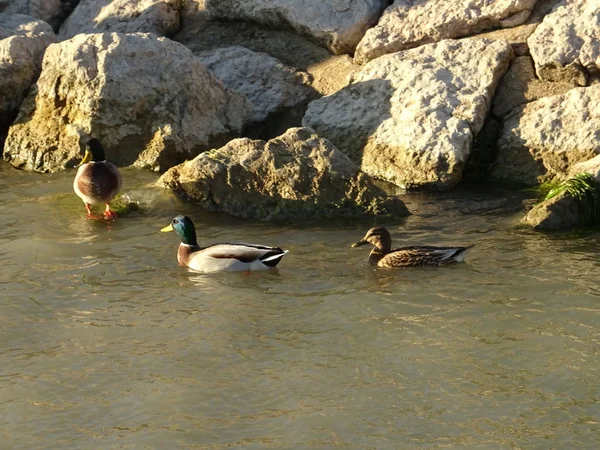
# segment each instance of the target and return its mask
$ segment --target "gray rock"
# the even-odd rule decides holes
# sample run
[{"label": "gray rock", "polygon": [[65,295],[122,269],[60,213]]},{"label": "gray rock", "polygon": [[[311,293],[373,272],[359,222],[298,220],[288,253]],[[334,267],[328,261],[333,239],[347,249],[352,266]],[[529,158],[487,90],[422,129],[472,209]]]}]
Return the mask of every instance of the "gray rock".
[{"label": "gray rock", "polygon": [[405,216],[409,214],[403,202],[395,197],[389,197],[366,176],[359,171],[358,167],[328,141],[318,137],[312,129],[294,127],[281,136],[267,142],[258,140],[236,139],[219,149],[202,153],[194,159],[172,168],[159,179],[159,184],[191,199],[210,211],[222,211],[237,217],[271,221],[344,217],[355,217],[381,215]]},{"label": "gray rock", "polygon": [[0,75],[0,126],[0,155],[2,151],[2,144],[7,133],[8,128],[17,115],[19,108],[29,89],[33,85],[40,73],[42,60],[46,47],[57,40],[56,36],[48,24],[29,16],[18,14],[0,14]]},{"label": "gray rock", "polygon": [[352,53],[368,28],[374,24],[387,3],[387,0],[292,0],[204,0],[204,7],[212,18],[247,20],[274,27],[290,27],[327,47],[335,54]]},{"label": "gray rock", "polygon": [[585,88],[575,88],[565,94],[541,99],[514,110],[505,120],[503,132],[498,142],[498,155],[492,174],[493,178],[508,182],[532,185],[558,178],[565,178],[574,164],[588,160],[600,152],[600,100],[600,84]]},{"label": "gray rock", "polygon": [[465,163],[470,154],[473,140],[483,125],[497,84],[514,55],[508,42],[465,39],[460,41],[450,40],[384,56],[372,61],[354,75],[352,84],[331,95],[310,103],[302,124],[314,128],[319,135],[330,140],[369,175],[409,188],[447,189],[460,181]]},{"label": "gray rock", "polygon": [[387,8],[376,26],[369,30],[359,44],[356,50],[355,59],[359,64],[363,64],[382,55],[416,47],[445,39],[465,36],[495,27],[511,27],[523,23],[529,16],[536,0],[472,0],[468,2],[461,0],[396,0],[393,5]]},{"label": "gray rock", "polygon": [[529,47],[536,66],[537,75],[542,79],[551,81],[562,80],[574,81],[583,86],[587,84],[587,72],[600,76],[600,0],[562,0],[545,18],[528,40]]},{"label": "gray rock", "polygon": [[61,27],[59,35],[60,39],[68,39],[80,33],[117,32],[126,33],[151,32],[160,36],[172,36],[180,30],[180,20],[181,0],[81,0],[78,5]]},{"label": "gray rock", "polygon": [[65,18],[70,14],[80,0],[0,0],[0,13],[11,14],[22,14],[31,16],[46,22],[51,25],[54,31],[58,31]]},{"label": "gray rock", "polygon": [[149,34],[80,34],[71,39],[48,47],[39,80],[24,102],[16,122],[11,126],[5,145],[5,158],[17,167],[38,171],[54,171],[71,166],[81,157],[80,140],[90,135],[100,139],[108,150],[110,160],[121,167],[132,164],[156,170],[164,170],[216,145],[220,145],[238,134],[252,113],[251,105],[243,96],[223,87],[190,50],[175,42]]},{"label": "gray rock", "polygon": [[258,53],[243,47],[233,46],[199,54],[200,61],[228,88],[246,96],[254,106],[253,121],[263,121],[271,114],[288,107],[292,107],[307,100],[313,95],[314,91],[310,86],[312,79],[307,73],[295,70],[283,64],[276,59],[264,53]]},{"label": "gray rock", "polygon": [[577,201],[567,192],[563,192],[548,200],[544,201],[535,205],[522,219],[522,223],[538,230],[555,230],[568,229],[586,225],[581,208]]}]

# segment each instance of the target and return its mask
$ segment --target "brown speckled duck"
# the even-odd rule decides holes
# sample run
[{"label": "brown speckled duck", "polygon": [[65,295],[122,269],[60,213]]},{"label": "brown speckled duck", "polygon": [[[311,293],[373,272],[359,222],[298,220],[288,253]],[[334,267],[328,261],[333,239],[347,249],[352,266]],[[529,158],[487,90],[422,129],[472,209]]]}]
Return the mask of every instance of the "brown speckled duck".
[{"label": "brown speckled duck", "polygon": [[353,244],[352,247],[357,247],[371,243],[374,247],[369,256],[369,263],[378,267],[387,268],[397,268],[431,266],[462,262],[467,252],[473,246],[463,247],[410,246],[391,250],[391,237],[389,232],[385,227],[377,226],[368,230],[362,240]]},{"label": "brown speckled duck", "polygon": [[122,184],[122,178],[116,166],[106,160],[104,149],[98,139],[92,138],[86,144],[86,151],[84,157],[79,166],[73,185],[75,193],[84,201],[87,212],[89,218],[96,218],[92,212],[91,205],[100,204],[105,204],[105,210],[102,216],[106,219],[113,219],[118,216],[110,209],[110,201],[117,195],[121,188]]}]

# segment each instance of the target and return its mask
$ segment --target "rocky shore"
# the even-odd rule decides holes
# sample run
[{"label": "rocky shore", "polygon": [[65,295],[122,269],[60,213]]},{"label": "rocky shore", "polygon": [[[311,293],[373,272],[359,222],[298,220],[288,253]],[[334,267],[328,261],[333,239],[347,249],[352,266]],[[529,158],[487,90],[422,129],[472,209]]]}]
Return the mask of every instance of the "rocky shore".
[{"label": "rocky shore", "polygon": [[[600,0],[432,0],[425,2],[410,0],[293,0],[0,0],[0,150],[5,161],[24,170],[48,172],[72,168],[82,156],[82,143],[92,135],[104,143],[110,160],[120,166],[133,165],[163,173],[158,184],[188,197],[207,209],[260,220],[284,220],[304,215],[315,218],[409,214],[394,189],[384,190],[378,179],[404,189],[449,190],[470,174],[497,183],[531,186],[560,181],[584,171],[600,182],[596,157],[600,151]],[[580,226],[580,209],[566,193],[535,206],[522,222],[539,229]]]}]

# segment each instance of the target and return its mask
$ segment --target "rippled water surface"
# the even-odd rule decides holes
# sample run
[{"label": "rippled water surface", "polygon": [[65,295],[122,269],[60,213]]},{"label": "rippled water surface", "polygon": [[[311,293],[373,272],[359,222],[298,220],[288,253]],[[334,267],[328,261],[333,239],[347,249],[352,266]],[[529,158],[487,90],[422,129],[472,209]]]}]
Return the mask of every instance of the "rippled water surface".
[{"label": "rippled water surface", "polygon": [[[433,269],[375,270],[366,265],[368,248],[350,249],[372,223],[264,224],[209,214],[151,186],[157,175],[126,169],[124,191],[141,204],[143,211],[109,225],[86,220],[84,206],[71,190],[73,172],[50,175],[26,174],[0,163],[0,434],[3,448],[99,448],[391,449],[406,448],[535,449],[600,448],[600,340],[599,233],[537,234],[518,228],[522,193],[465,188],[435,197],[411,196],[405,200],[415,214],[403,222],[387,222],[396,244],[476,244],[465,264]],[[179,212],[193,217],[201,243],[238,240],[281,246],[290,250],[276,271],[262,273],[201,275],[176,266],[177,235],[158,232]]]}]

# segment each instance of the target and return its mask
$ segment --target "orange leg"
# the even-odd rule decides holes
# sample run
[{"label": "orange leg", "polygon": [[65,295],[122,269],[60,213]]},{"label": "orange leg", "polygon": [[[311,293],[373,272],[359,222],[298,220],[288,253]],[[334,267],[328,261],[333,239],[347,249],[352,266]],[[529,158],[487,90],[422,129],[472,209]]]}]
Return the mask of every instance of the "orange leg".
[{"label": "orange leg", "polygon": [[109,203],[106,203],[106,206],[103,217],[106,219],[113,220],[117,218],[118,216],[116,213],[110,210],[110,206]]},{"label": "orange leg", "polygon": [[85,203],[85,205],[87,213],[87,218],[90,219],[99,219],[102,218],[96,215],[95,215],[91,209],[91,205],[87,203]]}]

